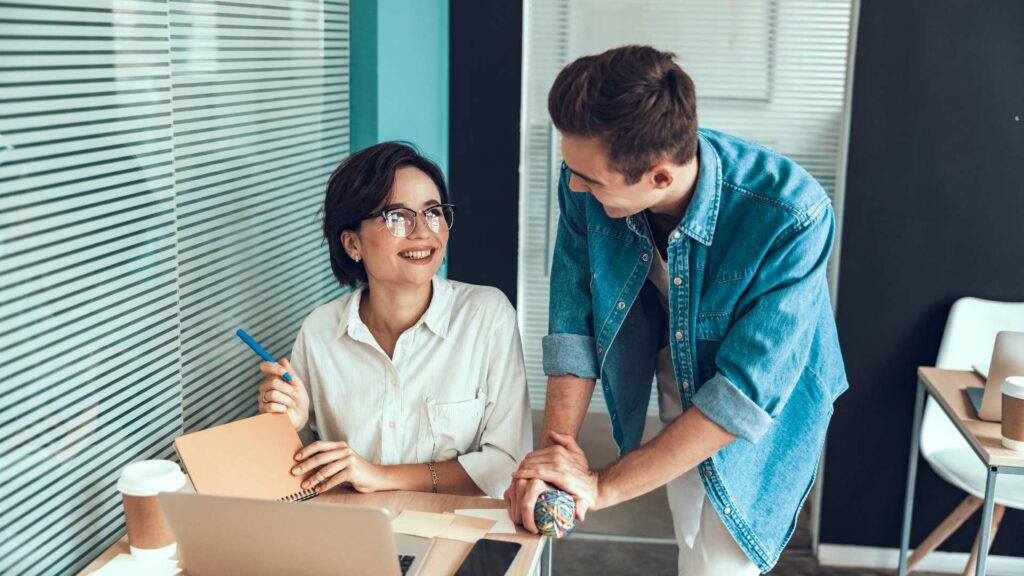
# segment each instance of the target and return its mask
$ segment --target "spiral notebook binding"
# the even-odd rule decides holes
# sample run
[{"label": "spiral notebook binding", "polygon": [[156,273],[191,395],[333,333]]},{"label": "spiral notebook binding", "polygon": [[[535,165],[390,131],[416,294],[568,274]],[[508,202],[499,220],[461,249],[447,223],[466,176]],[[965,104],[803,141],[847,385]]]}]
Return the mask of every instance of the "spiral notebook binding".
[{"label": "spiral notebook binding", "polygon": [[319,494],[313,489],[308,489],[287,496],[280,499],[280,501],[293,502],[299,502],[309,500],[316,497]]}]

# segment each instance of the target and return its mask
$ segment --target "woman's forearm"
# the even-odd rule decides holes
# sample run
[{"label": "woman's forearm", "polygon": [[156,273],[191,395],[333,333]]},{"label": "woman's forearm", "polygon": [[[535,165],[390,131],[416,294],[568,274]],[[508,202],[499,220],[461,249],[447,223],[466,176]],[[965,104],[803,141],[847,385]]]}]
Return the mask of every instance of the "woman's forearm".
[{"label": "woman's forearm", "polygon": [[[383,466],[386,490],[402,490],[426,492],[431,492],[433,483],[429,468],[426,464],[401,464],[397,465]],[[484,494],[472,480],[457,459],[446,462],[440,462],[433,465],[437,478],[437,489],[439,493],[473,496],[480,496]]]}]

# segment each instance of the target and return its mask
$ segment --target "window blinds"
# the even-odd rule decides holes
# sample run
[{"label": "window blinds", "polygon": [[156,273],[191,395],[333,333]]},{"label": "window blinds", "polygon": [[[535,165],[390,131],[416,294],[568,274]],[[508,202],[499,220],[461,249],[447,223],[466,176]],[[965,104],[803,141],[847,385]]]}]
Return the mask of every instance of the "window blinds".
[{"label": "window blinds", "polygon": [[123,534],[120,498],[114,486],[119,469],[133,460],[172,457],[171,440],[178,434],[255,413],[256,360],[231,333],[244,325],[274,354],[287,355],[301,319],[318,304],[339,295],[318,236],[316,212],[328,174],[348,152],[348,2],[312,0],[274,1],[21,0],[0,3],[0,347],[6,357],[0,408],[0,574],[59,574],[76,572]]}]

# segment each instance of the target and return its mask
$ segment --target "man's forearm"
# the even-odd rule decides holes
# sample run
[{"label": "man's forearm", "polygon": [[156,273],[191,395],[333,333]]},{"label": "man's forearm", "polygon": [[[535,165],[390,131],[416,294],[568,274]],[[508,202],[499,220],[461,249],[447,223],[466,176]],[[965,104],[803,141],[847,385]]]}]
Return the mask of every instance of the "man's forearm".
[{"label": "man's forearm", "polygon": [[736,437],[709,419],[695,407],[691,407],[651,441],[623,457],[607,469],[599,473],[597,507],[604,508],[640,496],[665,484],[693,468],[732,442]]},{"label": "man's forearm", "polygon": [[548,446],[552,442],[547,432],[552,431],[576,437],[581,427],[589,407],[595,384],[595,380],[569,375],[562,376],[550,376],[548,380],[541,446]]}]

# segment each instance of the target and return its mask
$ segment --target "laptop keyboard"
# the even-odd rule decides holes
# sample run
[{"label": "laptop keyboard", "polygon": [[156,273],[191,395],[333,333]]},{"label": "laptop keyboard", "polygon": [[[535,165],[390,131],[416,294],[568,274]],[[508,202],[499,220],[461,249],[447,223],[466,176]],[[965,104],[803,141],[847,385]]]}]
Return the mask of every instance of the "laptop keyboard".
[{"label": "laptop keyboard", "polygon": [[406,555],[404,556],[400,555],[398,558],[402,576],[406,575],[408,571],[415,559],[415,557]]}]

